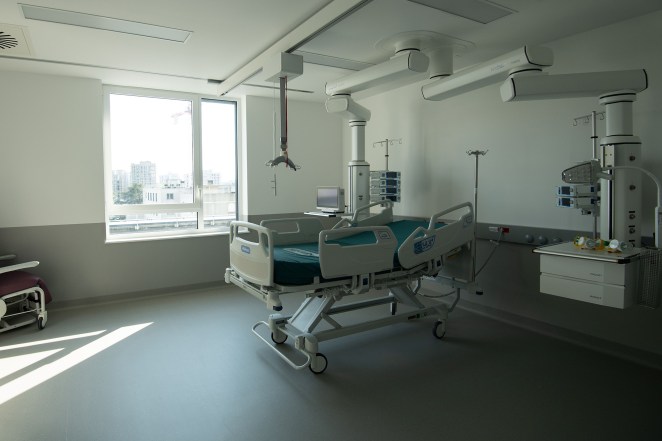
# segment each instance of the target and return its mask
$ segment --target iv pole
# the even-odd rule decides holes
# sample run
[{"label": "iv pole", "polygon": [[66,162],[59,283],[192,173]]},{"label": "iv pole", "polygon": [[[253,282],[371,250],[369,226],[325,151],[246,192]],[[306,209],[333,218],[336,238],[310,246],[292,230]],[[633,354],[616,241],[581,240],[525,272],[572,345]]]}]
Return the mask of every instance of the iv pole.
[{"label": "iv pole", "polygon": [[[474,198],[474,204],[473,211],[474,209],[473,229],[474,227],[473,235],[473,239],[471,251],[471,268],[472,282],[475,282],[476,272],[476,245],[477,223],[478,182],[478,174],[479,156],[484,156],[489,150],[480,151],[482,150],[469,150],[466,154],[475,156],[475,175]],[[479,290],[475,293],[478,294]]]}]

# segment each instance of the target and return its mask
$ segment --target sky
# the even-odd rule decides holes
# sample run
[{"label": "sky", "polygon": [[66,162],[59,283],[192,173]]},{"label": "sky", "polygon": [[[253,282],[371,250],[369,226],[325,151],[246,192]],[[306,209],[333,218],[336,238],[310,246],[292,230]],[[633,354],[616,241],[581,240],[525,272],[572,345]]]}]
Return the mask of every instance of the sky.
[{"label": "sky", "polygon": [[[193,166],[192,153],[193,130],[191,120],[191,102],[186,100],[140,97],[125,95],[110,95],[111,121],[110,139],[113,170],[125,170],[129,173],[131,164],[143,161],[151,161],[157,164],[156,177],[172,173],[184,176],[192,173]],[[212,170],[221,174],[221,181],[235,180],[236,168],[234,155],[236,138],[235,103],[218,101],[202,101],[202,142],[203,170]]]}]

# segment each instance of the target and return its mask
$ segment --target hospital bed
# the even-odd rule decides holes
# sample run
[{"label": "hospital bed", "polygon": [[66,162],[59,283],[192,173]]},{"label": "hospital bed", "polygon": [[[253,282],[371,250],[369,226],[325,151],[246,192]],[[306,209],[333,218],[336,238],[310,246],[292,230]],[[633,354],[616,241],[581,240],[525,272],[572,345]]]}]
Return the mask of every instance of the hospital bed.
[{"label": "hospital bed", "polygon": [[[446,258],[461,250],[474,246],[474,230],[473,205],[467,202],[432,215],[429,219],[407,219],[394,221],[391,201],[369,204],[356,212],[351,219],[344,218],[330,229],[325,229],[321,220],[312,217],[266,220],[259,225],[241,221],[232,221],[230,235],[230,267],[225,270],[225,281],[236,285],[264,302],[273,312],[266,322],[262,321],[253,325],[253,332],[295,369],[309,368],[313,373],[321,373],[327,368],[327,359],[317,348],[322,341],[369,330],[395,323],[428,316],[437,317],[432,333],[438,338],[444,337],[447,316],[459,299],[459,289],[454,303],[449,307],[447,303],[422,298],[417,294],[421,278],[439,274]],[[282,296],[293,293],[303,294],[305,298],[294,314],[288,315],[279,312],[283,309]],[[382,315],[366,314],[366,320],[356,321],[356,314],[352,315],[353,321],[342,323],[340,317],[351,312],[379,306],[389,305]],[[342,301],[346,296],[376,293],[362,297],[364,299],[350,303]],[[271,342],[257,329],[264,326],[271,332]],[[370,213],[370,208],[380,206],[378,214]],[[282,345],[290,337],[295,351],[288,345]]]},{"label": "hospital bed", "polygon": [[[46,304],[51,301],[51,295],[43,280],[38,276],[24,270],[39,266],[38,260],[6,266],[0,266],[0,333],[22,326],[28,325],[36,322],[39,330],[44,329],[47,319]],[[14,259],[15,255],[0,256],[0,261]]]}]

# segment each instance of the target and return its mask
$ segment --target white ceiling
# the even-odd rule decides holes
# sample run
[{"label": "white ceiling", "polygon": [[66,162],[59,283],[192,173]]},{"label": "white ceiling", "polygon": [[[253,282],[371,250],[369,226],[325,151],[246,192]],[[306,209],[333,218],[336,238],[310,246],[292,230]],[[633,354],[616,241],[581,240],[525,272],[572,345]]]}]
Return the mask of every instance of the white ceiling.
[{"label": "white ceiling", "polygon": [[[31,55],[23,55],[0,50],[0,69],[101,78],[105,83],[197,92],[215,95],[218,87],[207,79],[225,80],[332,1],[325,0],[199,0],[177,1],[149,0],[21,0],[24,3],[193,31],[192,36],[184,43],[180,43],[114,32],[25,19],[16,0],[0,0],[0,33],[4,24],[25,26],[30,43]],[[403,32],[420,30],[437,32],[470,42],[475,46],[455,58],[456,70],[494,57],[527,44],[536,45],[661,9],[661,0],[495,0],[498,4],[514,11],[511,15],[483,24],[405,0],[373,0],[298,48],[302,51],[373,64],[386,60],[393,54],[374,46],[381,39]],[[325,83],[348,74],[353,71],[305,63],[303,75],[292,80],[288,86],[314,93],[291,92],[289,98],[323,101]],[[244,93],[272,96],[273,90],[247,86],[231,90],[230,95]],[[245,83],[269,86],[258,74]]]}]

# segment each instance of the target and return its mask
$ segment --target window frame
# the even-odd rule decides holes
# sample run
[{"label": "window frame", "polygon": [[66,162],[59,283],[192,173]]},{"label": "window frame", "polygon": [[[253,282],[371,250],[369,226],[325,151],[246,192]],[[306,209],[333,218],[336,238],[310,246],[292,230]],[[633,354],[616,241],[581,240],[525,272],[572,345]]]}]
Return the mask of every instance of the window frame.
[{"label": "window frame", "polygon": [[[201,109],[203,101],[213,101],[233,104],[235,113],[235,138],[234,142],[235,158],[235,188],[234,207],[239,208],[239,187],[240,179],[239,172],[240,112],[239,101],[235,99],[191,93],[111,85],[103,85],[103,147],[105,227],[106,233],[106,243],[167,239],[208,235],[220,235],[229,234],[229,227],[205,227],[205,208],[203,198],[202,127]],[[113,198],[113,178],[110,127],[110,95],[123,95],[163,99],[186,100],[191,102],[193,173],[193,203],[167,204],[162,203],[133,205],[127,204],[116,204]],[[197,228],[174,229],[152,232],[110,234],[110,217],[135,214],[168,213],[181,213],[183,212],[196,212]],[[234,220],[238,220],[239,210],[235,209]]]}]

